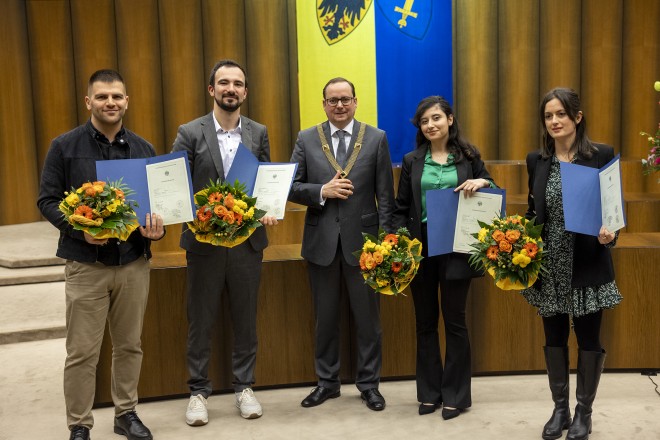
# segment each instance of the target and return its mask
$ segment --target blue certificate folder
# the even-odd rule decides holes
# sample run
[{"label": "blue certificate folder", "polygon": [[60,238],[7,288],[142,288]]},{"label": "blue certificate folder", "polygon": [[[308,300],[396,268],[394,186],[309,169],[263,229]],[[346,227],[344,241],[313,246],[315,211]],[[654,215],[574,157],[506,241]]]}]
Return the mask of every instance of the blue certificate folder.
[{"label": "blue certificate folder", "polygon": [[[565,227],[567,231],[594,236],[598,236],[600,229],[603,224],[602,214],[600,180],[599,175],[601,171],[620,159],[620,154],[600,169],[564,162],[560,163],[563,205]],[[623,194],[621,194],[621,203],[623,206]],[[625,210],[622,216],[625,223]]]},{"label": "blue certificate folder", "polygon": [[182,151],[178,151],[173,153],[147,158],[114,160],[96,161],[97,179],[108,181],[115,181],[120,180],[136,193],[127,198],[136,201],[139,205],[135,210],[141,225],[144,225],[146,214],[150,212],[150,203],[149,190],[146,170],[146,166],[151,164],[163,162],[183,157],[188,176],[189,188],[193,219],[195,215],[194,209],[195,205],[192,189],[192,180],[190,176],[190,170],[186,152]]},{"label": "blue certificate folder", "polygon": [[[462,191],[456,193],[452,187],[451,189],[443,189],[426,191],[427,223],[428,245],[428,256],[433,256],[451,253],[454,247],[454,239],[458,207],[459,197],[463,197]],[[501,213],[504,214],[506,206],[506,190],[495,188],[483,188],[478,191],[482,192],[502,195]],[[500,213],[493,212],[493,218]]]}]

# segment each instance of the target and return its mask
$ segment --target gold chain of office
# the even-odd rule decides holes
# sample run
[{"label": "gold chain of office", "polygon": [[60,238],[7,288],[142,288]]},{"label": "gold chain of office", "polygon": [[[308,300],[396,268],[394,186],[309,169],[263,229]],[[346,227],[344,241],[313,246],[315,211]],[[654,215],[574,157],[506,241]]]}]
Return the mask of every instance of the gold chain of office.
[{"label": "gold chain of office", "polygon": [[322,124],[318,124],[317,127],[318,132],[321,142],[323,151],[331,165],[340,175],[342,178],[346,178],[356,161],[361,148],[363,139],[367,124],[361,122],[357,139],[350,157],[349,158],[345,168],[343,168],[339,165],[331,151],[326,137],[323,131]]}]

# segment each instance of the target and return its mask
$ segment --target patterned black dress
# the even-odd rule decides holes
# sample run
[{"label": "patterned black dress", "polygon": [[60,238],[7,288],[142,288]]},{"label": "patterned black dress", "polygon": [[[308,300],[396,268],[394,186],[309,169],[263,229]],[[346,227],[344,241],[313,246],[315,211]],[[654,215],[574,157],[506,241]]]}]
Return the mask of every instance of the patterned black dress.
[{"label": "patterned black dress", "polygon": [[[546,218],[544,242],[548,273],[542,276],[542,282],[520,292],[530,304],[538,308],[539,315],[547,317],[559,314],[566,314],[578,317],[596,312],[602,309],[612,308],[621,302],[622,298],[614,280],[603,285],[577,288],[571,288],[574,245],[574,234],[565,230],[563,209],[560,164],[557,158],[553,156],[546,190]],[[609,246],[613,246],[617,240],[615,239]]]}]

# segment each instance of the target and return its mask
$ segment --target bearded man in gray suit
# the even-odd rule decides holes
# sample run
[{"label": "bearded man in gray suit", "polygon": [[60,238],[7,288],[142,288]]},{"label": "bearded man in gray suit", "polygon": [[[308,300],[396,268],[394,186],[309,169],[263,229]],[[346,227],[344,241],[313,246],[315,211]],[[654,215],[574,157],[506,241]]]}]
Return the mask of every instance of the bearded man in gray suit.
[{"label": "bearded man in gray suit", "polygon": [[[223,289],[228,293],[234,335],[232,360],[233,382],[237,406],[242,417],[250,419],[262,416],[262,409],[251,389],[254,379],[257,347],[256,318],[263,250],[268,244],[265,228],[258,227],[247,241],[233,248],[222,247],[198,242],[184,223],[180,246],[186,250],[187,266],[187,313],[189,326],[187,350],[187,358],[190,377],[188,381],[191,395],[186,413],[186,421],[190,426],[205,425],[208,421],[207,400],[213,390],[208,375],[211,346],[211,335]],[[214,100],[213,112],[179,127],[172,151],[186,151],[189,161],[194,192],[201,190],[212,180],[224,179],[232,165],[240,142],[261,161],[270,162],[268,133],[265,126],[240,115],[240,107],[247,96],[247,77],[244,69],[233,60],[221,60],[212,68],[207,91]],[[268,216],[261,219],[263,225],[277,225],[277,218]]]},{"label": "bearded man in gray suit", "polygon": [[379,226],[388,231],[393,230],[390,224],[394,203],[392,166],[385,132],[354,119],[357,103],[354,84],[343,78],[333,78],[323,88],[323,105],[328,121],[300,132],[291,159],[299,165],[288,200],[307,206],[301,254],[306,260],[315,309],[316,330],[315,365],[319,385],[300,403],[304,407],[318,406],[328,399],[340,396],[339,322],[341,285],[344,280],[356,327],[357,351],[357,370],[356,385],[369,409],[377,411],[385,409],[385,400],[378,390],[380,380],[382,337],[379,312],[379,295],[366,286],[361,275],[358,259],[351,253],[363,247],[362,231],[377,235]]}]

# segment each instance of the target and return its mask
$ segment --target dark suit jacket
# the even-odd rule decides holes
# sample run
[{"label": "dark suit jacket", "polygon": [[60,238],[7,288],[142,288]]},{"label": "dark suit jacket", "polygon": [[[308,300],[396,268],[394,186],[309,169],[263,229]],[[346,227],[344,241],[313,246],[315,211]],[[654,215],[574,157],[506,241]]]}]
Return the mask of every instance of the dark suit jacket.
[{"label": "dark suit jacket", "polygon": [[[572,287],[580,287],[600,285],[614,280],[614,271],[609,247],[599,244],[597,237],[575,233],[574,238],[574,247],[572,281]],[[529,180],[528,207],[526,218],[536,217],[538,223],[546,223],[547,215],[545,203],[546,189],[552,158],[543,158],[540,152],[532,152],[527,155],[526,161]],[[595,144],[597,150],[590,159],[576,159],[575,164],[596,168],[600,168],[614,158],[613,148],[602,144]],[[546,241],[546,232],[544,227],[542,238]],[[580,188],[575,188],[575,191],[580,191]],[[543,282],[540,278],[538,282]]]},{"label": "dark suit jacket", "polygon": [[[358,266],[358,259],[351,253],[363,247],[362,231],[377,235],[379,226],[388,231],[392,230],[390,225],[392,211],[394,207],[393,175],[387,139],[384,131],[367,125],[360,153],[348,177],[354,186],[353,195],[345,200],[333,198],[328,198],[323,206],[320,202],[321,187],[336,174],[323,152],[316,126],[304,130],[299,133],[290,162],[298,162],[298,168],[289,197],[291,201],[308,206],[302,244],[302,257],[315,264],[326,266],[333,262],[340,239],[344,257],[351,265]],[[347,155],[351,155],[359,132],[360,124],[356,119]],[[331,140],[329,123],[325,121],[323,127],[327,140]]]},{"label": "dark suit jacket", "polygon": [[[220,176],[224,181],[224,170],[212,113],[206,115],[179,127],[172,151],[186,151],[191,171],[193,190],[196,193],[208,185],[210,180],[215,182]],[[269,162],[270,158],[268,134],[265,126],[245,117],[241,116],[242,143],[247,148],[262,162]],[[183,224],[183,231],[180,242],[182,248],[205,256],[213,251],[214,245],[198,242],[188,229],[186,224]],[[262,251],[268,244],[265,228],[259,226],[247,240],[255,251]]]},{"label": "dark suit jacket", "polygon": [[[412,237],[422,240],[422,228],[421,179],[424,166],[425,156],[428,150],[428,143],[404,155],[396,201],[396,208],[394,218],[395,228],[405,227],[410,231]],[[483,275],[483,272],[473,270],[468,262],[469,254],[451,253],[446,268],[445,278],[449,280],[470,278]],[[466,159],[456,163],[457,178],[458,186],[469,179],[482,178],[493,181],[485,166],[483,161],[479,159],[471,162]]]}]

